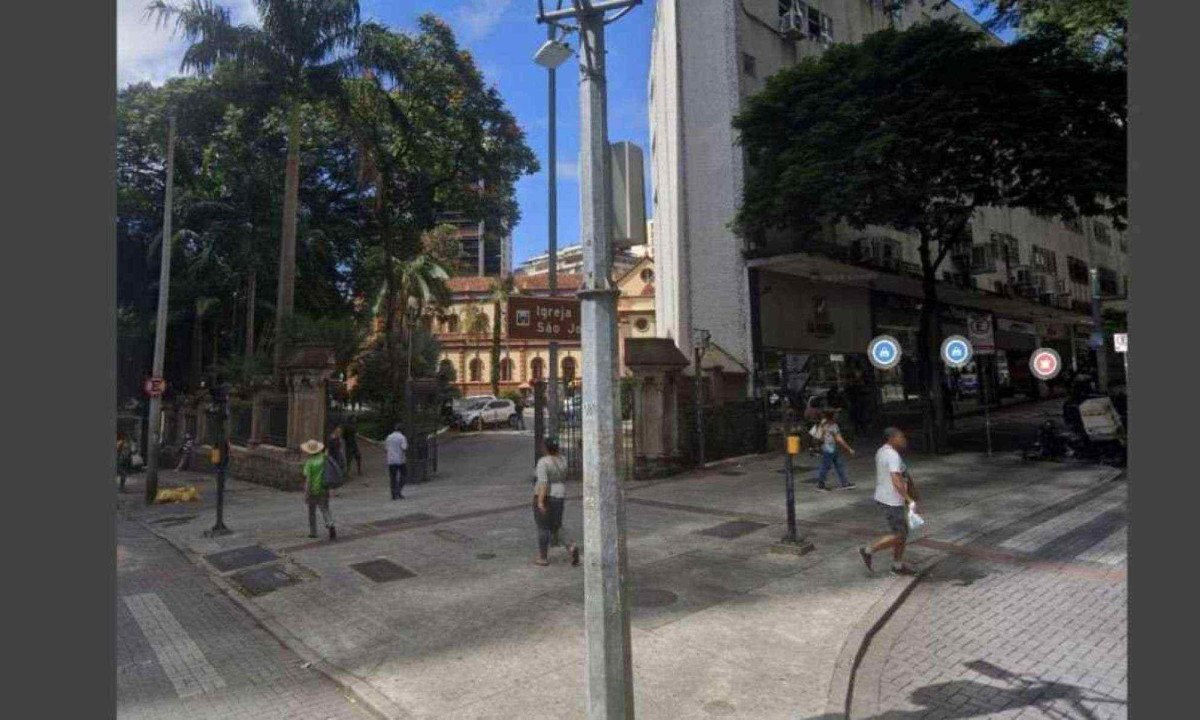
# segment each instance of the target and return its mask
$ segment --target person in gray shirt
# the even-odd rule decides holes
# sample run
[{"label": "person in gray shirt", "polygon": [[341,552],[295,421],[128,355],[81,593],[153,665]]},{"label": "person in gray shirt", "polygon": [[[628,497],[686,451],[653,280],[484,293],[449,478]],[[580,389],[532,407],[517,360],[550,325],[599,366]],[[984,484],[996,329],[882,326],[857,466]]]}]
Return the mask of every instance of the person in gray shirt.
[{"label": "person in gray shirt", "polygon": [[[535,469],[535,479],[533,505],[534,517],[538,532],[538,554],[533,563],[543,567],[549,564],[548,553],[552,538],[561,532],[563,511],[566,492],[565,484],[567,469],[566,461],[559,452],[557,440],[547,438],[544,442],[546,454],[538,460]],[[579,565],[579,550],[574,542],[568,541],[566,549],[573,565]]]}]

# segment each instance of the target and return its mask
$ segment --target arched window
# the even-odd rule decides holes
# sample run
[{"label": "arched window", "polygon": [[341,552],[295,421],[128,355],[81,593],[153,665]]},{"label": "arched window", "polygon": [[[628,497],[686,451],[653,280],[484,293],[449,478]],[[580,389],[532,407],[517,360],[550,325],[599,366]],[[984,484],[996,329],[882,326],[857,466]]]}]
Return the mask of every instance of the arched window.
[{"label": "arched window", "polygon": [[471,360],[469,367],[469,377],[471,382],[482,382],[482,362],[478,357]]},{"label": "arched window", "polygon": [[531,376],[532,380],[538,381],[543,379],[544,367],[544,361],[539,357],[537,357],[532,360],[530,368],[531,368]]},{"label": "arched window", "polygon": [[565,382],[569,382],[574,381],[576,369],[576,360],[572,357],[568,356],[563,359],[562,364],[562,380]]},{"label": "arched window", "polygon": [[450,333],[459,333],[459,319],[457,315],[450,315],[444,319],[444,324],[445,332]]},{"label": "arched window", "polygon": [[508,358],[503,358],[500,363],[500,382],[508,382],[512,380],[512,361]]},{"label": "arched window", "polygon": [[653,282],[654,278],[653,270],[649,268],[644,268],[640,274],[640,278],[641,278],[643,282],[648,284]]}]

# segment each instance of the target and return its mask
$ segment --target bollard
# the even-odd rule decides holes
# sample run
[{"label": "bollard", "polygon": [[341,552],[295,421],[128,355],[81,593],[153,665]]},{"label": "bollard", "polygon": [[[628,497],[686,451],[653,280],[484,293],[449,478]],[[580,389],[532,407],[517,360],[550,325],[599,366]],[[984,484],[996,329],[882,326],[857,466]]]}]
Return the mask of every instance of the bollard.
[{"label": "bollard", "polygon": [[786,440],[786,449],[784,461],[784,467],[787,521],[787,534],[771,550],[777,552],[803,555],[815,549],[814,545],[806,538],[799,535],[796,522],[795,503],[794,457],[800,453],[800,437],[796,435],[789,435]]}]

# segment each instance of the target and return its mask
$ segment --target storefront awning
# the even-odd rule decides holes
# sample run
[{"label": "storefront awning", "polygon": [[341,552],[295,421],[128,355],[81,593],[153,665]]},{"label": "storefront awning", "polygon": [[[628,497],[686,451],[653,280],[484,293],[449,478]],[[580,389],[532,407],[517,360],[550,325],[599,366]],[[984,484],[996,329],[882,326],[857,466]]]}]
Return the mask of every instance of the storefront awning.
[{"label": "storefront awning", "polygon": [[[792,253],[765,258],[757,258],[747,262],[749,267],[825,282],[864,288],[916,298],[924,297],[920,278],[853,265],[810,253]],[[939,300],[943,303],[970,309],[986,311],[1008,318],[1033,322],[1037,321],[1080,326],[1090,326],[1092,322],[1089,316],[1071,310],[1048,306],[1018,298],[1010,298],[938,282]]]}]

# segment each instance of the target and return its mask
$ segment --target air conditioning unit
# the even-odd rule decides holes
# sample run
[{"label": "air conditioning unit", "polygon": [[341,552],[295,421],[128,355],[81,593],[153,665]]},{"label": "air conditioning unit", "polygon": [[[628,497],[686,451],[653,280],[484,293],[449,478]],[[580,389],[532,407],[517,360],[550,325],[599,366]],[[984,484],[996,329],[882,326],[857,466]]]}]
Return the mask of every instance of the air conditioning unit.
[{"label": "air conditioning unit", "polygon": [[793,4],[793,7],[783,14],[780,15],[779,22],[779,30],[782,35],[789,39],[796,40],[806,38],[807,23],[805,14],[802,10],[798,10]]}]

